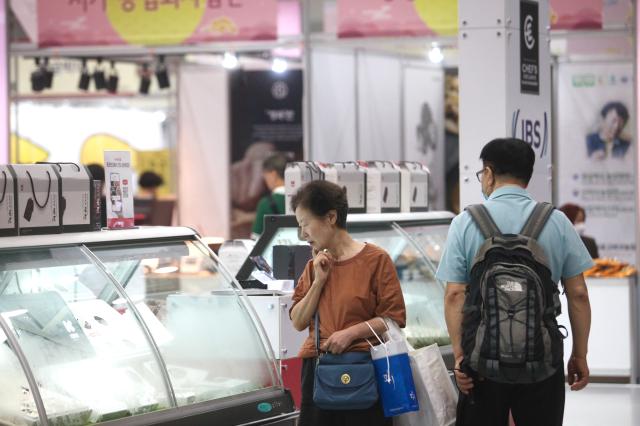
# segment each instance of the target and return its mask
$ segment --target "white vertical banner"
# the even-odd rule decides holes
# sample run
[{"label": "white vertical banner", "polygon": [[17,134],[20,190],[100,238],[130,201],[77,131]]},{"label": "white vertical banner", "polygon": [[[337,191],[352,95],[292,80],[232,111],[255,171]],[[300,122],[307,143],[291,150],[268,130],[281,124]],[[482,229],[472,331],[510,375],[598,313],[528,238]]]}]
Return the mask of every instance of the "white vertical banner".
[{"label": "white vertical banner", "polygon": [[558,135],[557,160],[558,176],[557,191],[558,207],[568,202],[584,207],[586,214],[586,235],[593,237],[597,242],[600,256],[616,258],[631,263],[635,263],[636,234],[635,229],[635,141],[631,140],[635,123],[633,75],[632,63],[585,64],[560,64],[558,72]]},{"label": "white vertical banner", "polygon": [[403,144],[404,160],[421,162],[429,168],[431,175],[431,181],[429,187],[429,205],[432,210],[443,210],[445,206],[445,152],[444,137],[445,133],[444,124],[444,70],[440,68],[433,68],[413,66],[404,66],[403,71]]}]

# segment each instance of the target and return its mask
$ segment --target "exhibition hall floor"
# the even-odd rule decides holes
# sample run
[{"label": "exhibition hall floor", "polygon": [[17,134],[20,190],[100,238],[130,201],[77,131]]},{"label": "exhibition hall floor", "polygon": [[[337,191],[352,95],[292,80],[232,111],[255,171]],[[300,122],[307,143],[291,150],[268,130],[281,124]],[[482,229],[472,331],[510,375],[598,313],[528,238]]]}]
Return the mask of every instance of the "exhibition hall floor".
[{"label": "exhibition hall floor", "polygon": [[584,390],[577,392],[570,392],[567,387],[564,421],[564,426],[640,426],[640,385],[589,384]]}]

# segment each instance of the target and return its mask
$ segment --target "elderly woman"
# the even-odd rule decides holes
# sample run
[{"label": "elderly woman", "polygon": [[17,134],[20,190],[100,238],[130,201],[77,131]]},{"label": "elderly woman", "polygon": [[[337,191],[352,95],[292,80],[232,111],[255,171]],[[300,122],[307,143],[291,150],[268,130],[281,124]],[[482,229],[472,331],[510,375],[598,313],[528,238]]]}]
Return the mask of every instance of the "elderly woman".
[{"label": "elderly woman", "polygon": [[[313,181],[301,188],[293,198],[291,202],[302,236],[312,247],[315,256],[307,265],[297,284],[290,313],[294,327],[300,331],[309,328],[309,334],[298,355],[303,358],[302,379],[302,401],[299,425],[392,425],[391,419],[385,418],[379,399],[371,408],[348,410],[327,410],[318,408],[313,402],[314,375],[318,351],[339,354],[347,352],[368,352],[370,347],[366,340],[373,336],[368,324],[379,334],[385,331],[384,318],[392,319],[401,327],[405,326],[406,315],[403,297],[394,265],[388,254],[382,249],[372,244],[355,241],[346,230],[346,221],[348,206],[345,191],[337,185],[324,181]],[[319,315],[320,349],[316,351],[314,316],[317,311]]]}]

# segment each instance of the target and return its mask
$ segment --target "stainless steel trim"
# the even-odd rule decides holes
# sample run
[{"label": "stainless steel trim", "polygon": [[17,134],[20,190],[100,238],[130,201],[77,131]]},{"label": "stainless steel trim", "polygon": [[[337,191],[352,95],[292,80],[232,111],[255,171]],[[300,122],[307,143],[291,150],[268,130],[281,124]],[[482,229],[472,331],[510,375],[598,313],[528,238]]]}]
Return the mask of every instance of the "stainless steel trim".
[{"label": "stainless steel trim", "polygon": [[31,392],[37,409],[40,422],[43,426],[47,426],[49,425],[45,407],[39,389],[36,379],[24,353],[21,348],[17,339],[11,330],[4,317],[0,314],[0,326],[5,334],[10,347],[16,355],[22,367],[30,387]]},{"label": "stainless steel trim", "polygon": [[247,423],[244,423],[238,426],[262,425],[262,424],[266,425],[271,424],[275,422],[290,419],[295,419],[299,417],[300,411],[295,411],[291,413],[287,413],[269,418]]},{"label": "stainless steel trim", "polygon": [[189,238],[193,237],[195,233],[192,229],[185,227],[162,227],[146,226],[133,229],[121,230],[106,230],[91,232],[85,232],[58,234],[5,237],[0,238],[0,249],[11,248],[21,248],[41,246],[51,246],[88,244],[95,243],[152,239],[180,237]]},{"label": "stainless steel trim", "polygon": [[150,346],[155,359],[162,373],[162,377],[171,407],[178,407],[177,402],[170,378],[168,373],[166,364],[154,339],[147,325],[139,312],[136,308],[134,303],[120,283],[94,253],[89,250],[84,244],[80,248],[83,253],[100,268],[115,287],[121,297],[125,299],[129,305],[135,317],[141,326],[144,334]]},{"label": "stainless steel trim", "polygon": [[358,214],[349,214],[347,217],[347,223],[357,223],[390,222],[425,221],[428,220],[441,220],[452,219],[456,216],[452,213],[447,211],[436,211],[432,212],[400,213],[380,213]]}]

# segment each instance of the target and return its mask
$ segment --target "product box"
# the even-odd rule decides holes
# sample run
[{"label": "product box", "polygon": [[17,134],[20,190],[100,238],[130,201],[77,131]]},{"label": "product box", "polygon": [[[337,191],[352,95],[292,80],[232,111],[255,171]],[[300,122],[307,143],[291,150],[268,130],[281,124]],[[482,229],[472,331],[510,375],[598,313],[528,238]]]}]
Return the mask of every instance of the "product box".
[{"label": "product box", "polygon": [[60,214],[62,217],[63,232],[74,232],[93,231],[95,224],[95,217],[92,213],[92,207],[94,204],[96,195],[94,191],[93,180],[90,173],[86,167],[78,165],[74,163],[51,163],[55,170],[56,167],[61,180],[61,185]]},{"label": "product box", "polygon": [[315,180],[322,180],[324,177],[323,173],[318,164],[310,161],[305,162],[296,162],[288,163],[285,172],[285,210],[286,214],[295,214],[291,208],[291,200],[300,187],[309,182]]},{"label": "product box", "polygon": [[94,197],[92,200],[92,204],[91,213],[93,217],[94,228],[92,229],[95,231],[100,231],[102,227],[102,210],[103,212],[102,197],[103,185],[102,181],[98,180],[92,180],[93,189]]},{"label": "product box", "polygon": [[345,162],[343,163],[334,163],[337,173],[337,184],[346,190],[349,209],[349,213],[367,213],[367,179],[366,170],[358,165],[356,162]]},{"label": "product box", "polygon": [[367,213],[396,213],[401,211],[401,195],[400,191],[401,177],[400,170],[393,165],[393,163],[385,161],[370,161],[366,162],[359,162],[360,166],[367,170]]},{"label": "product box", "polygon": [[17,208],[17,198],[16,194],[17,190],[17,181],[14,173],[12,169],[5,165],[0,165],[0,179],[2,179],[0,183],[0,236],[14,236],[18,235],[18,225],[16,216]]},{"label": "product box", "polygon": [[18,201],[17,214],[19,231],[20,235],[48,234],[62,232],[62,218],[60,213],[61,181],[57,167],[49,164],[36,164],[26,165],[18,164],[9,166],[15,174],[17,181],[17,195]]},{"label": "product box", "polygon": [[337,170],[333,164],[320,162],[316,162],[316,164],[319,168],[323,175],[323,179],[326,181],[337,184],[338,180],[337,174]]},{"label": "product box", "polygon": [[415,212],[428,211],[429,205],[428,193],[429,185],[429,177],[430,173],[427,167],[418,162],[402,161],[395,164],[400,168],[401,174],[401,212]]}]

